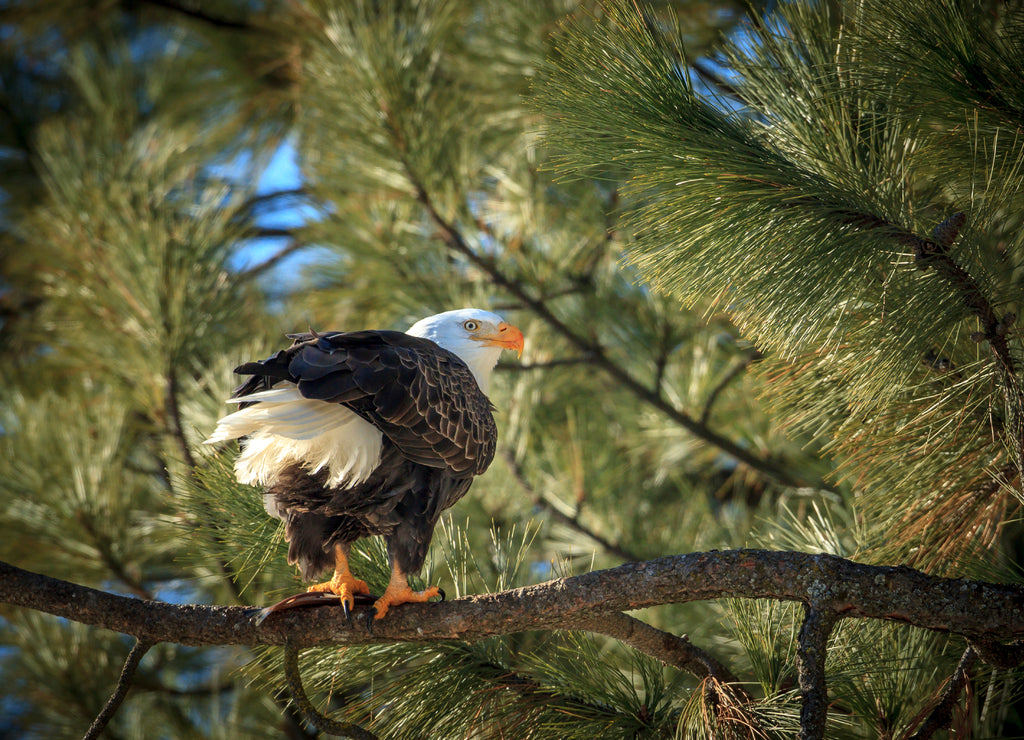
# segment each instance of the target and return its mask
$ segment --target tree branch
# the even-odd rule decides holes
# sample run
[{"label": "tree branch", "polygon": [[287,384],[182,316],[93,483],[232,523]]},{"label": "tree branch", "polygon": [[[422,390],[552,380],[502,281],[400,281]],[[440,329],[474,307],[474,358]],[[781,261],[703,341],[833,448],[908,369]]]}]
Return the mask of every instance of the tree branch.
[{"label": "tree branch", "polygon": [[298,187],[266,192],[254,195],[247,200],[243,205],[242,211],[253,211],[268,203],[271,203],[280,199],[297,199],[299,200],[310,197],[310,192],[308,188],[304,186],[298,186]]},{"label": "tree branch", "polygon": [[165,402],[168,426],[168,430],[178,447],[182,460],[190,471],[196,469],[196,461],[185,433],[179,401],[180,395],[179,379],[175,367],[169,367],[166,375]]},{"label": "tree branch", "polygon": [[[197,467],[197,461],[185,434],[183,419],[180,408],[180,384],[176,370],[173,366],[168,368],[166,378],[165,399],[168,430],[177,445],[182,456],[182,462],[187,466],[189,473],[193,474]],[[219,564],[225,582],[237,602],[243,602],[242,590],[233,577],[231,568],[222,559]]]},{"label": "tree branch", "polygon": [[971,645],[983,662],[1001,669],[1014,669],[1024,663],[1024,641],[1016,640],[1006,645],[986,640],[972,640]]},{"label": "tree branch", "polygon": [[620,612],[597,615],[580,629],[613,638],[659,660],[663,663],[684,670],[699,679],[713,678],[720,683],[729,684],[747,701],[753,700],[742,687],[738,678],[723,664],[707,652],[692,644],[685,635],[681,637],[655,628],[636,618]]},{"label": "tree branch", "polygon": [[245,31],[253,30],[254,26],[249,23],[212,15],[195,8],[190,7],[168,0],[143,0],[144,4],[164,9],[193,19],[220,29]]},{"label": "tree branch", "polygon": [[283,247],[271,256],[256,264],[239,272],[236,277],[241,280],[250,280],[258,277],[272,269],[292,255],[307,248],[310,245],[293,239],[291,243]]},{"label": "tree branch", "polygon": [[812,602],[806,606],[805,618],[798,637],[797,656],[798,677],[803,703],[801,708],[799,740],[822,740],[825,736],[828,704],[825,668],[827,653],[827,642],[838,616],[835,611]]},{"label": "tree branch", "polygon": [[737,88],[726,81],[724,77],[712,69],[708,64],[709,60],[698,58],[690,61],[689,65],[697,76],[712,93],[720,92],[744,106],[749,108],[749,101],[744,98]]},{"label": "tree branch", "polygon": [[723,598],[774,599],[816,604],[826,594],[830,612],[842,618],[867,618],[909,624],[926,629],[963,635],[972,640],[999,642],[1024,638],[1024,589],[1016,586],[930,576],[910,568],[866,565],[829,555],[751,550],[733,550],[677,555],[559,579],[536,585],[439,603],[404,605],[376,624],[371,635],[358,623],[350,626],[339,609],[323,608],[297,609],[276,614],[258,626],[253,619],[260,610],[248,607],[184,605],[147,601],[99,591],[0,563],[0,603],[22,606],[154,642],[172,642],[189,646],[240,645],[284,645],[289,639],[296,647],[449,640],[475,641],[487,637],[533,630],[586,629],[599,614],[677,603]]},{"label": "tree branch", "polygon": [[94,721],[84,736],[84,740],[92,740],[99,737],[126,697],[134,675],[143,657],[153,645],[153,642],[139,638],[128,655],[114,691],[106,704]]},{"label": "tree branch", "polygon": [[353,723],[336,721],[320,713],[308,698],[302,684],[298,661],[298,649],[290,643],[286,643],[284,653],[284,669],[285,675],[293,701],[303,719],[318,730],[331,735],[352,738],[352,740],[377,740],[376,735]]},{"label": "tree branch", "polygon": [[565,358],[557,358],[549,361],[530,363],[507,363],[499,362],[494,369],[502,371],[520,372],[583,364],[591,362],[591,357],[567,357]]},{"label": "tree branch", "polygon": [[532,498],[534,505],[547,511],[553,519],[592,540],[609,553],[626,561],[639,561],[643,559],[631,551],[611,541],[587,527],[579,521],[578,516],[569,516],[560,510],[526,480],[524,472],[510,449],[502,448],[502,454],[512,473],[515,481],[526,494]]},{"label": "tree branch", "polygon": [[705,401],[702,413],[700,419],[700,424],[705,424],[709,421],[713,405],[720,395],[728,386],[737,377],[749,366],[751,362],[761,359],[763,355],[755,349],[751,351],[748,355],[737,362],[726,373],[709,393]]},{"label": "tree branch", "polygon": [[944,690],[922,726],[911,736],[908,740],[930,740],[936,731],[948,728],[952,720],[954,708],[959,701],[960,696],[966,686],[969,679],[969,674],[978,657],[978,652],[970,644],[965,651],[945,686]]}]

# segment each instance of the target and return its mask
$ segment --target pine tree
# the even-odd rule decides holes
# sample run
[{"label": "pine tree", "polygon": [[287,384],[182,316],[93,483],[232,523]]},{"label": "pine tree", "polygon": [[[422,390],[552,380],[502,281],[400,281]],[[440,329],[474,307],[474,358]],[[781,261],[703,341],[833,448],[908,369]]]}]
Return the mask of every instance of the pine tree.
[{"label": "pine tree", "polygon": [[[254,490],[233,480],[233,451],[199,444],[223,412],[234,365],[274,351],[286,331],[406,327],[419,317],[470,304],[506,313],[528,336],[522,362],[500,365],[492,392],[501,436],[498,459],[439,527],[423,579],[442,583],[451,598],[490,593],[510,604],[510,589],[597,570],[619,583],[688,563],[724,598],[690,595],[635,612],[570,609],[589,581],[540,628],[431,640],[331,626],[342,638],[282,648],[271,626],[211,649],[198,633],[158,644],[136,631],[98,631],[88,603],[64,621],[6,604],[0,612],[1,733],[30,737],[79,737],[91,726],[111,737],[645,737],[1000,737],[1018,731],[1016,651],[992,638],[1020,637],[1017,613],[976,632],[948,627],[943,588],[1019,600],[1018,590],[941,581],[887,566],[908,565],[932,575],[1015,584],[1024,433],[1018,305],[1024,10],[1016,3],[900,0],[770,4],[504,2],[498,0],[76,3],[16,3],[5,21],[0,99],[5,227],[0,232],[1,379],[7,389],[0,406],[0,562],[138,600],[258,606],[304,588],[284,557],[283,535]],[[852,582],[862,577],[901,596],[911,582],[910,610],[838,620],[836,608],[873,615]],[[300,186],[266,191],[258,179],[283,142],[302,172]],[[381,542],[359,543],[353,567],[379,592],[388,576]],[[839,556],[857,561],[728,552],[645,563],[665,556],[745,547]],[[304,613],[288,624],[328,624],[329,615]],[[796,582],[811,584],[803,607],[788,596]],[[246,258],[264,244],[275,245],[262,263]],[[303,225],[278,225],[298,207]]]}]

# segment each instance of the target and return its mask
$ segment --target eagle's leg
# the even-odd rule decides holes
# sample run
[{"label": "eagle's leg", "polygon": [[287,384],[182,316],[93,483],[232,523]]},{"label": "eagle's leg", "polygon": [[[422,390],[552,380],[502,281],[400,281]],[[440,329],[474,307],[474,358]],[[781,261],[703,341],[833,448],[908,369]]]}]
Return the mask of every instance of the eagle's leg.
[{"label": "eagle's leg", "polygon": [[355,607],[354,595],[359,594],[370,594],[367,582],[355,578],[350,569],[348,561],[348,545],[335,544],[335,572],[330,581],[310,586],[306,591],[310,592],[330,592],[340,596],[346,615]]},{"label": "eagle's leg", "polygon": [[390,581],[384,593],[374,604],[375,618],[382,619],[390,607],[411,602],[425,602],[436,595],[444,599],[444,592],[434,585],[422,591],[413,591],[408,584],[406,574],[402,572],[397,564],[393,564]]}]

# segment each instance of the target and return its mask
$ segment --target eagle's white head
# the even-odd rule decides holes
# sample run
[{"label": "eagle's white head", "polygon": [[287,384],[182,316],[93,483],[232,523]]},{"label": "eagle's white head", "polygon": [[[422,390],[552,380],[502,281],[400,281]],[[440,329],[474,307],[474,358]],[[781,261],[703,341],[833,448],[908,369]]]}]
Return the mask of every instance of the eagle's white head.
[{"label": "eagle's white head", "polygon": [[455,354],[466,363],[473,373],[482,391],[487,392],[491,372],[503,350],[514,350],[521,355],[524,344],[523,333],[516,327],[507,323],[498,315],[481,309],[468,308],[444,312],[420,320],[407,330],[406,334],[428,339]]}]

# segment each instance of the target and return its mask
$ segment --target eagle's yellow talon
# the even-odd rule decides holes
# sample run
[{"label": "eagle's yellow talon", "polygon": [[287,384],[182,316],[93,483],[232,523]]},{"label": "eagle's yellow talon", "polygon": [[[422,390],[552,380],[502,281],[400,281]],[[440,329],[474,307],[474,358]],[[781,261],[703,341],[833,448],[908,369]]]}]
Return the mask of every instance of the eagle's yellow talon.
[{"label": "eagle's yellow talon", "polygon": [[360,594],[367,595],[371,592],[366,582],[354,577],[349,568],[346,551],[340,546],[335,547],[336,567],[334,575],[330,581],[310,586],[306,592],[333,593],[340,597],[347,610],[353,609],[355,605],[355,595]]},{"label": "eagle's yellow talon", "polygon": [[413,591],[407,582],[406,576],[395,568],[388,586],[384,593],[374,604],[375,614],[375,619],[382,619],[390,607],[406,603],[422,603],[442,593],[438,587],[432,586],[422,591]]}]

